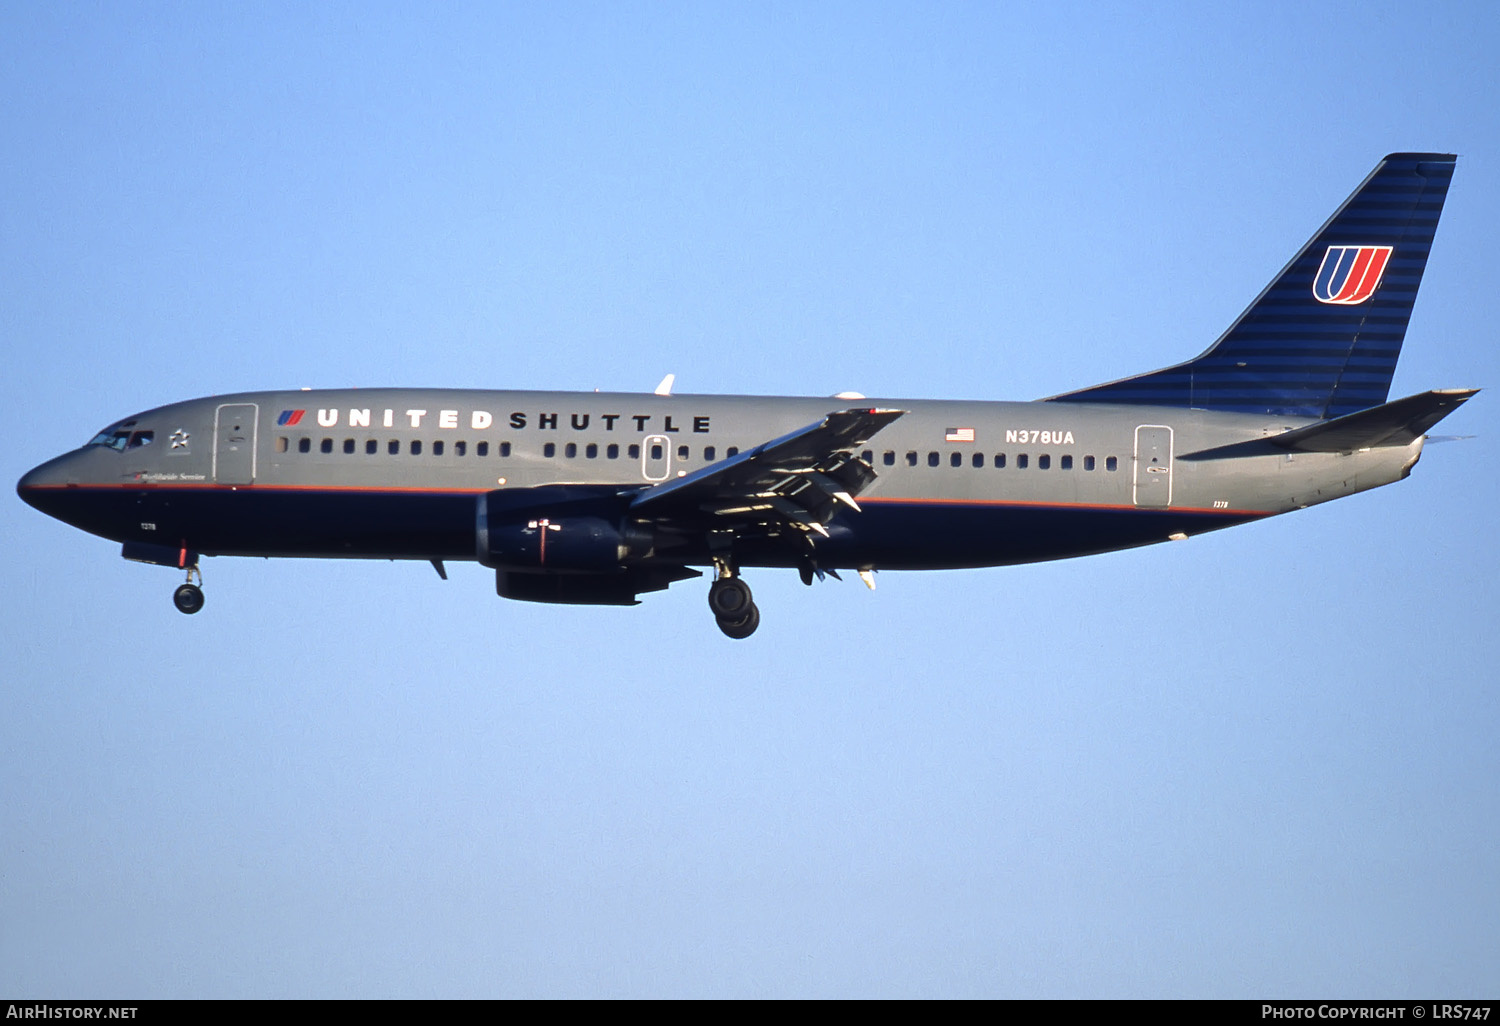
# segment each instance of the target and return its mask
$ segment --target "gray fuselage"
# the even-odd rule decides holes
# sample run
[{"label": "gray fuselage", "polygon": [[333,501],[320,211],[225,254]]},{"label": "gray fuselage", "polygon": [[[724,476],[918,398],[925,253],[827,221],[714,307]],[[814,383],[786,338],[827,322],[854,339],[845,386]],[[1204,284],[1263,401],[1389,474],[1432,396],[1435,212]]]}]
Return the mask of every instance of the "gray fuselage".
[{"label": "gray fuselage", "polygon": [[[118,541],[189,547],[206,554],[475,559],[472,512],[477,495],[547,485],[600,485],[633,491],[685,475],[854,405],[906,411],[857,450],[877,474],[853,510],[839,514],[820,546],[825,567],[941,568],[1006,564],[1086,554],[1185,536],[1342,497],[1403,478],[1420,454],[1422,441],[1349,452],[1290,452],[1263,441],[1311,420],[1179,409],[1058,402],[1002,402],[408,389],[362,389],[245,393],[188,401],[151,410],[105,429],[119,444],[93,444],[40,466],[21,483],[28,501],[87,530]],[[753,547],[739,556],[744,565],[791,565],[791,556]],[[77,512],[85,494],[95,500],[96,516]],[[682,561],[705,565],[707,552],[691,552]]]}]

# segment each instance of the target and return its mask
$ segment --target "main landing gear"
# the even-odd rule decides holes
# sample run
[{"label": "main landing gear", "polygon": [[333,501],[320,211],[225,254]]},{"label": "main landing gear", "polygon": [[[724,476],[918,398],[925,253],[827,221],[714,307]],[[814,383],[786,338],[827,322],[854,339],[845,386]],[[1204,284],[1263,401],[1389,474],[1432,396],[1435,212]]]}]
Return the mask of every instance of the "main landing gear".
[{"label": "main landing gear", "polygon": [[[173,603],[180,612],[186,614],[193,614],[201,610],[205,602],[205,598],[201,588],[202,578],[201,571],[194,565],[187,568],[187,582],[177,588],[173,594]],[[198,584],[193,583],[196,576]]]},{"label": "main landing gear", "polygon": [[758,607],[754,604],[750,588],[726,565],[719,565],[720,576],[711,585],[708,599],[710,608],[721,631],[730,638],[739,639],[748,638],[758,628],[760,621]]}]

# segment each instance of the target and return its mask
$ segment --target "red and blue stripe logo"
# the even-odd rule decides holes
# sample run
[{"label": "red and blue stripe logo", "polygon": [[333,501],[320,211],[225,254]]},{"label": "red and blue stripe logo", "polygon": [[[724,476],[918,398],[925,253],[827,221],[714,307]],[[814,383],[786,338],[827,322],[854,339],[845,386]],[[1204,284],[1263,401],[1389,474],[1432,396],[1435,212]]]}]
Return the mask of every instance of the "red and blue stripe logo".
[{"label": "red and blue stripe logo", "polygon": [[281,412],[277,422],[278,426],[297,426],[306,411],[302,409],[297,410],[285,410]]},{"label": "red and blue stripe logo", "polygon": [[1368,300],[1379,284],[1393,250],[1391,246],[1329,246],[1314,282],[1313,295],[1320,303],[1342,305],[1358,305]]}]

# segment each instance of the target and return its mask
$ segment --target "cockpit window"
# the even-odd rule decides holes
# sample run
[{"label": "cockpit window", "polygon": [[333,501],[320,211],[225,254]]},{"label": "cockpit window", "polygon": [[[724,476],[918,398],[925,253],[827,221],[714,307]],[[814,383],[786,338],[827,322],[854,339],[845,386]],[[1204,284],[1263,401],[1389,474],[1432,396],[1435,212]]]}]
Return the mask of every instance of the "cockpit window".
[{"label": "cockpit window", "polygon": [[122,451],[127,447],[132,433],[128,430],[120,430],[106,429],[94,437],[87,445],[92,446],[104,446],[117,451]]},{"label": "cockpit window", "polygon": [[138,419],[129,419],[112,425],[100,432],[88,442],[86,447],[101,446],[117,451],[123,451],[149,445],[154,441],[154,431],[149,430],[133,431],[138,423]]}]

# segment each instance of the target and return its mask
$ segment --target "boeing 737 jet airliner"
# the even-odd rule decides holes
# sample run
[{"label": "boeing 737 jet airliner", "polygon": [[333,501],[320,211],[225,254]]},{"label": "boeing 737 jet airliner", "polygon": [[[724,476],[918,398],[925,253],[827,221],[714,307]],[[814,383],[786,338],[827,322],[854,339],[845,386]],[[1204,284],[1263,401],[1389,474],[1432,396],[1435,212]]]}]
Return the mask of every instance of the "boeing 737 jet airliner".
[{"label": "boeing 737 jet airliner", "polygon": [[796,567],[805,583],[840,570],[925,569],[993,566],[1077,556],[1187,537],[1319,503],[1404,479],[1419,459],[1427,431],[1475,393],[1439,389],[1388,402],[1388,392],[1456,159],[1442,153],[1388,155],[1218,341],[1201,356],[1176,366],[1031,402],[1003,402],[673,395],[668,381],[654,394],[378,389],[241,393],[180,402],[116,421],[82,447],[34,468],[17,486],[23,500],[49,515],[123,545],[123,556],[187,572],[173,599],[184,614],[203,607],[199,558],[212,555],[426,559],[446,578],[445,560],[473,560],[495,571],[500,596],[540,602],[625,605],[711,567],[708,602],[722,632],[735,639],[753,634],[761,617],[739,572],[746,567]]}]

